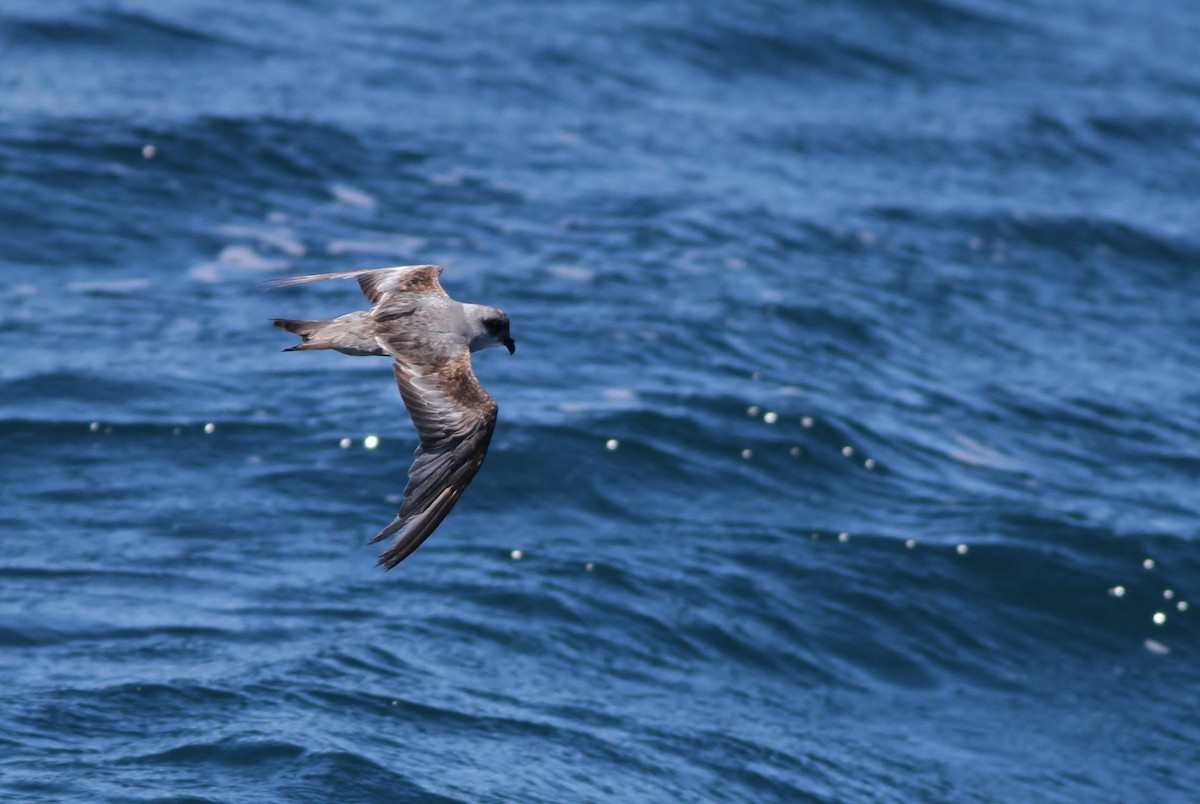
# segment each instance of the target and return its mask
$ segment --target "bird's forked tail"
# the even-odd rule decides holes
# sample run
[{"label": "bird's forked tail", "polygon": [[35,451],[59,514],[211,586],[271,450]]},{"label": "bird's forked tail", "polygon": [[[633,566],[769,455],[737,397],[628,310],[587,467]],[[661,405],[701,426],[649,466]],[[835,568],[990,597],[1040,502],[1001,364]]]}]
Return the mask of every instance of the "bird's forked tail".
[{"label": "bird's forked tail", "polygon": [[289,331],[302,337],[302,343],[287,348],[282,351],[292,351],[322,349],[330,348],[330,344],[313,341],[314,336],[318,334],[322,328],[330,322],[325,321],[282,319],[274,319],[273,323],[277,327]]},{"label": "bird's forked tail", "polygon": [[368,355],[385,356],[389,353],[379,344],[376,336],[377,324],[371,316],[370,311],[356,311],[331,320],[308,320],[274,319],[275,326],[301,336],[302,342],[283,351],[318,350],[334,350],[350,355],[361,356]]}]

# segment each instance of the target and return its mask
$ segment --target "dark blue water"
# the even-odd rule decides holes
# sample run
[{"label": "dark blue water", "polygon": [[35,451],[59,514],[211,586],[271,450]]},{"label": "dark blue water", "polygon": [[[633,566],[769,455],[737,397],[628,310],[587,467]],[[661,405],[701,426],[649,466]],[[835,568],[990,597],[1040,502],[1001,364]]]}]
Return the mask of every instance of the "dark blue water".
[{"label": "dark blue water", "polygon": [[[1192,3],[989,1],[439,3],[9,0],[0,11],[0,792],[5,801],[1193,801],[1200,781],[1200,67],[1200,10]],[[380,572],[365,541],[393,517],[415,440],[385,360],[289,353],[270,317],[328,317],[366,305],[348,282],[264,292],[268,277],[436,261],[453,296],[505,308],[520,349],[477,354],[475,369],[502,409],[485,468],[437,534],[393,573]]]}]

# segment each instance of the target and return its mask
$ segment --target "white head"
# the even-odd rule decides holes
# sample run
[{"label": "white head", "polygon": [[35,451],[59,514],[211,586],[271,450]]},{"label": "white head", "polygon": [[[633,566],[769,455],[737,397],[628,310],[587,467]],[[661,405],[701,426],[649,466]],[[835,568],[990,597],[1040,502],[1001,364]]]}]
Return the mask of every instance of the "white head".
[{"label": "white head", "polygon": [[508,317],[504,312],[496,308],[482,305],[465,305],[469,329],[469,351],[474,352],[496,346],[505,346],[510,354],[515,353],[515,343],[510,334]]}]

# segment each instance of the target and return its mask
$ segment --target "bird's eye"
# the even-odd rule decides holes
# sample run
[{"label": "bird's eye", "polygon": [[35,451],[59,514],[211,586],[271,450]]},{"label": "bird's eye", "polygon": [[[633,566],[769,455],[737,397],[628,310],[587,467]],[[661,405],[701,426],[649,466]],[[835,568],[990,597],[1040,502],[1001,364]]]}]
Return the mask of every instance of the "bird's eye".
[{"label": "bird's eye", "polygon": [[503,328],[505,323],[503,319],[494,317],[485,319],[482,323],[485,328],[489,333],[494,334],[500,332]]}]

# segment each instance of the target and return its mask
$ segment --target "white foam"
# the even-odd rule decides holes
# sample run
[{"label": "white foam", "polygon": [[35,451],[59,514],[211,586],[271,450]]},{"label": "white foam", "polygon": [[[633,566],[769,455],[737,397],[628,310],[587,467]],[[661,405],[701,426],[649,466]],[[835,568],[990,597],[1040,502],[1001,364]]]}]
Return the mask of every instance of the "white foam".
[{"label": "white foam", "polygon": [[577,266],[565,265],[557,265],[547,268],[548,272],[554,276],[581,281],[589,281],[595,278],[595,272],[591,270]]},{"label": "white foam", "polygon": [[118,293],[145,289],[151,286],[150,278],[127,278],[125,279],[95,280],[81,280],[68,283],[67,289],[72,292],[111,292]]},{"label": "white foam", "polygon": [[330,191],[337,202],[363,208],[373,208],[378,205],[376,199],[367,193],[354,187],[344,184],[336,183],[330,186]]},{"label": "white foam", "polygon": [[221,269],[219,264],[213,262],[209,262],[193,266],[187,270],[188,276],[193,279],[202,282],[212,284],[219,283],[222,279]]},{"label": "white foam", "polygon": [[346,254],[368,254],[391,255],[406,257],[411,256],[425,247],[426,243],[425,239],[414,237],[395,236],[377,239],[340,239],[331,241],[328,245],[326,250],[329,255],[336,256]]},{"label": "white foam", "polygon": [[288,267],[289,263],[285,261],[267,259],[249,247],[240,245],[232,245],[224,248],[218,255],[218,263],[238,270],[258,272],[276,271]]},{"label": "white foam", "polygon": [[307,252],[307,248],[297,239],[292,231],[286,228],[279,227],[271,229],[261,230],[250,227],[235,225],[220,226],[218,231],[226,237],[250,239],[277,249],[291,256],[297,257],[304,256]]}]

